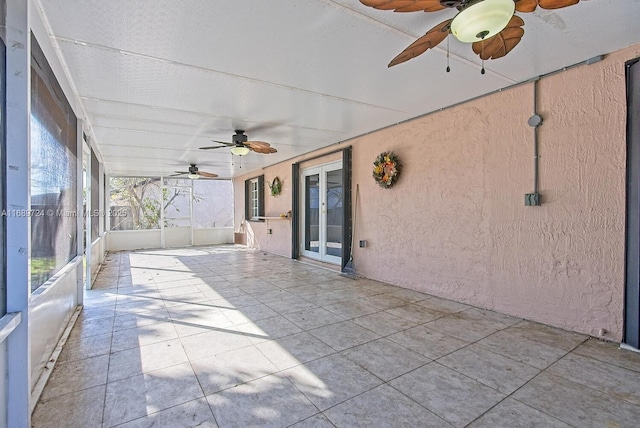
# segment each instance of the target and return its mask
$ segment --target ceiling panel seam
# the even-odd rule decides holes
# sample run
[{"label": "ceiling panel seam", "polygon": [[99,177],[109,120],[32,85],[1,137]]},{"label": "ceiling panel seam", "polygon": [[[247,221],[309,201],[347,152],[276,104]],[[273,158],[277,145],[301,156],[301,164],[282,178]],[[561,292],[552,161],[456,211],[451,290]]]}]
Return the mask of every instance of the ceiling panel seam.
[{"label": "ceiling panel seam", "polygon": [[327,98],[337,100],[343,102],[367,106],[405,114],[409,114],[410,112],[390,108],[357,100],[297,87],[282,84],[241,75],[185,63],[134,52],[92,43],[70,39],[63,37],[51,35],[51,37],[60,42],[112,52],[127,56],[127,55],[139,57],[147,60],[165,63],[180,67],[195,69],[210,73],[217,74],[244,81],[271,86],[293,92],[299,92],[309,94],[323,98]]}]

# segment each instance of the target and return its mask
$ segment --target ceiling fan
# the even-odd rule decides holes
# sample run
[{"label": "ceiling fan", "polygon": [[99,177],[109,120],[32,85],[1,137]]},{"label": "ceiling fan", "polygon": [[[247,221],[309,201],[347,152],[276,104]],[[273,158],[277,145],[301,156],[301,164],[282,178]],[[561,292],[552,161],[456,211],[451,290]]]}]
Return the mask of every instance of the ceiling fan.
[{"label": "ceiling fan", "polygon": [[[453,34],[458,40],[472,44],[472,51],[483,60],[501,58],[510,52],[520,41],[524,33],[524,22],[515,12],[527,13],[535,11],[538,6],[543,9],[558,9],[577,4],[581,0],[359,0],[363,5],[382,10],[393,10],[397,12],[411,12],[415,11],[434,12],[454,7],[459,12],[452,18],[444,21],[434,27],[399,54],[387,66],[391,67],[416,57],[441,43],[449,34]],[[449,65],[446,71],[450,71]]]},{"label": "ceiling fan", "polygon": [[190,164],[189,171],[176,171],[176,174],[170,175],[170,177],[180,176],[186,174],[188,178],[193,180],[198,179],[202,177],[207,178],[215,178],[219,176],[214,173],[204,172],[206,171],[201,171],[197,168],[196,164]]},{"label": "ceiling fan", "polygon": [[232,137],[232,142],[227,142],[212,140],[212,141],[223,145],[202,147],[200,149],[206,150],[230,147],[230,150],[233,155],[242,156],[247,154],[251,151],[264,154],[277,153],[276,149],[270,146],[270,144],[262,141],[249,141],[243,130],[235,130],[235,133]]}]

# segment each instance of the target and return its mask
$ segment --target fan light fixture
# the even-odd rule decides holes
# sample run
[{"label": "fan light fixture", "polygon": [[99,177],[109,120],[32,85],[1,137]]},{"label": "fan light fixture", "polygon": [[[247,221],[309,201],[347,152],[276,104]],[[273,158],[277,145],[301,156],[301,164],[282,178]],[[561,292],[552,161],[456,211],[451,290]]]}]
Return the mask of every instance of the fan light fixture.
[{"label": "fan light fixture", "polygon": [[478,1],[472,2],[456,15],[451,23],[450,30],[459,41],[471,43],[481,41],[489,38],[495,35],[501,31],[506,27],[514,13],[515,9],[515,2],[512,0],[476,0]]},{"label": "fan light fixture", "polygon": [[191,173],[187,175],[188,178],[192,180],[195,180],[200,178],[200,175],[196,173]]},{"label": "fan light fixture", "polygon": [[250,152],[250,149],[244,146],[235,146],[230,149],[232,154],[237,156],[241,156],[246,155]]}]

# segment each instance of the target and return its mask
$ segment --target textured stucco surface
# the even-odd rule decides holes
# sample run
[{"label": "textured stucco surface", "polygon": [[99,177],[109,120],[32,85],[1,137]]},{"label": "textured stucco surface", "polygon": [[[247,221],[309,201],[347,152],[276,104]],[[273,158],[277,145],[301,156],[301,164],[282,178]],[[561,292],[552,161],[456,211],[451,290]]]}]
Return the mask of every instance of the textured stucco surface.
[{"label": "textured stucco surface", "polygon": [[[542,78],[538,84],[538,112],[545,120],[539,129],[540,187],[543,204],[538,207],[524,207],[524,194],[533,190],[533,130],[526,122],[533,112],[533,82],[349,141],[353,148],[353,185],[359,184],[360,191],[355,240],[367,239],[367,248],[354,248],[354,264],[359,275],[595,336],[600,328],[606,329],[608,339],[621,341],[624,291],[625,163],[626,112],[624,62],[640,55],[639,45],[608,55],[604,61]],[[371,165],[377,153],[393,149],[403,161],[404,168],[397,184],[392,189],[380,189],[371,178]],[[256,245],[265,251],[290,256],[290,222],[269,222],[274,234],[266,236],[266,223],[251,223]],[[277,215],[291,208],[291,165],[281,164],[264,170],[266,183],[278,175],[284,182],[282,195],[273,199],[266,190],[266,215]],[[243,219],[244,181],[246,176],[235,181],[236,225]]]}]

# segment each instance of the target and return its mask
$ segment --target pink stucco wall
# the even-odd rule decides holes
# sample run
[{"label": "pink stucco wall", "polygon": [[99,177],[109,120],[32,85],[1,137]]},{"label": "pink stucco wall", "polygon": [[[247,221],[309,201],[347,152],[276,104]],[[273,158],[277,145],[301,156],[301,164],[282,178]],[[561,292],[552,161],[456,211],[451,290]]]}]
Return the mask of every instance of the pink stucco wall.
[{"label": "pink stucco wall", "polygon": [[[601,63],[576,68],[543,78],[538,84],[539,110],[545,121],[539,129],[540,167],[540,188],[543,204],[538,207],[524,207],[524,194],[533,191],[533,129],[526,123],[533,110],[533,83],[523,85],[349,141],[353,148],[353,185],[360,188],[355,240],[367,239],[367,248],[354,248],[354,265],[359,275],[567,329],[594,335],[603,327],[609,339],[621,341],[624,282],[625,180],[626,111],[624,61],[640,56],[640,44],[607,56]],[[250,224],[258,248],[286,256],[290,256],[291,226],[289,221],[271,221],[268,226],[274,233],[267,236],[265,223]],[[380,189],[371,177],[371,165],[377,153],[393,149],[404,162],[403,174],[393,189]],[[277,215],[291,209],[291,165],[287,163],[268,168],[264,172],[267,183],[278,175],[284,182],[282,195],[276,198],[266,195],[266,215]],[[244,177],[235,180],[236,225],[243,219]]]}]

